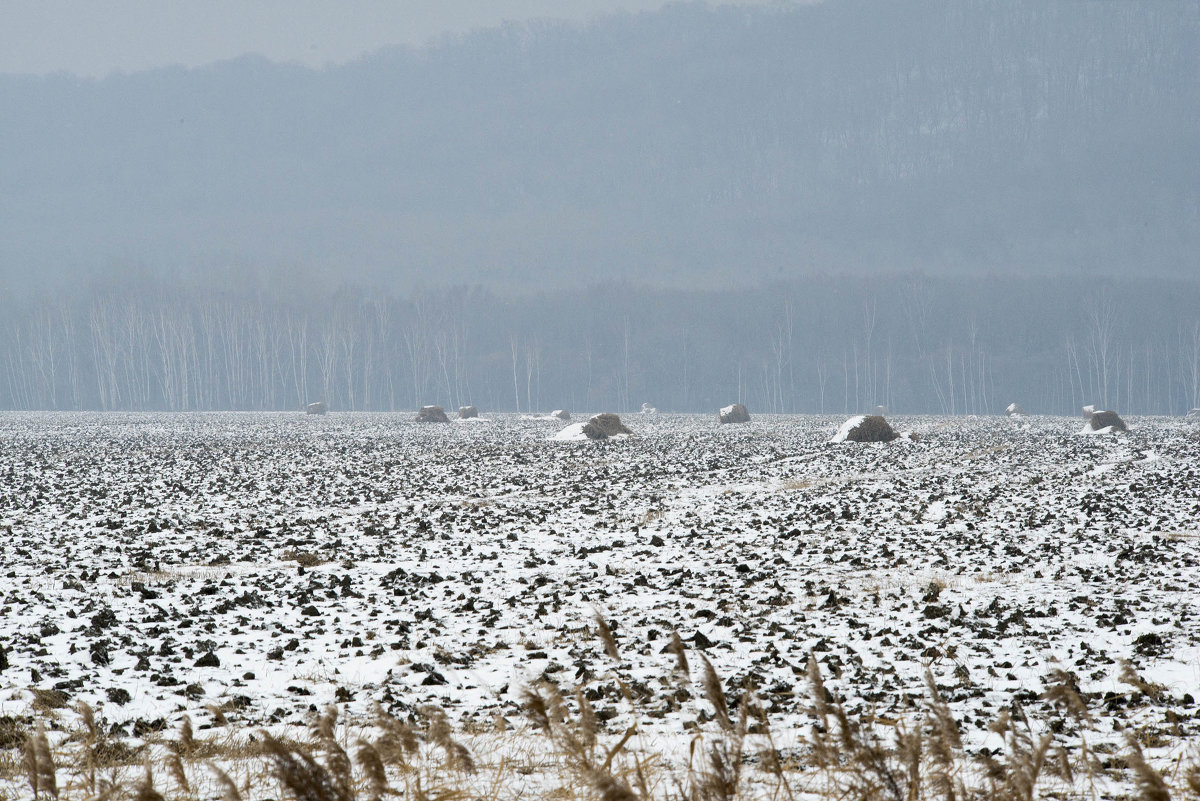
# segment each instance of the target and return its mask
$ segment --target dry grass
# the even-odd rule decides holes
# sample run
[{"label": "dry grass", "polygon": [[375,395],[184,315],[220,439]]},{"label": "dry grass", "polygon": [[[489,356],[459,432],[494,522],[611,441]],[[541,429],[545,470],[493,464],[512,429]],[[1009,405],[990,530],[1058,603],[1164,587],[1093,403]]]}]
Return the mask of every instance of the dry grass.
[{"label": "dry grass", "polygon": [[797,491],[811,489],[819,489],[831,485],[842,485],[862,481],[868,481],[880,478],[879,474],[875,474],[859,472],[848,472],[832,475],[817,476],[809,475],[787,480],[782,485],[783,491]]},{"label": "dry grass", "polygon": [[[6,750],[0,751],[0,786],[15,782],[19,775],[20,767],[20,762],[17,750]],[[6,797],[4,791],[0,790],[0,798]]]},{"label": "dry grass", "polygon": [[993,446],[983,447],[971,450],[962,454],[958,459],[963,462],[976,460],[1006,451],[1012,450],[1014,446],[1010,443],[1002,443]]},{"label": "dry grass", "polygon": [[664,516],[663,510],[658,508],[650,508],[642,514],[638,521],[639,525],[643,527],[655,522],[661,521]]},{"label": "dry grass", "polygon": [[114,580],[115,585],[127,587],[135,583],[140,583],[151,587],[161,584],[166,584],[177,581],[219,581],[234,573],[243,573],[257,568],[251,565],[235,563],[216,566],[204,564],[182,564],[167,565],[151,570],[130,570]]},{"label": "dry grass", "polygon": [[33,697],[32,707],[35,712],[46,715],[54,710],[62,709],[68,707],[68,696],[63,690],[51,689],[32,688]]},{"label": "dry grass", "polygon": [[[7,748],[0,748],[0,798],[161,801],[291,799],[298,801],[381,801],[392,798],[439,801],[545,798],[575,801],[791,801],[798,797],[834,801],[1035,801],[1040,798],[1096,799],[1123,795],[1153,801],[1200,796],[1200,753],[1178,758],[1164,774],[1146,757],[1147,740],[1130,731],[1123,749],[1089,747],[1098,723],[1072,673],[1053,671],[1041,700],[1053,716],[1069,721],[1074,737],[1069,741],[1015,703],[1003,708],[988,727],[1000,748],[973,752],[964,747],[963,730],[929,672],[921,709],[901,719],[849,714],[810,655],[807,667],[807,731],[779,731],[750,687],[733,696],[709,660],[672,632],[666,652],[673,660],[663,683],[700,692],[705,708],[682,763],[661,753],[641,730],[648,718],[632,677],[622,674],[619,643],[609,622],[598,611],[593,623],[607,663],[596,667],[597,680],[618,686],[626,715],[617,731],[607,729],[589,700],[588,685],[567,689],[545,679],[523,691],[524,724],[511,730],[501,716],[487,724],[455,724],[440,707],[426,705],[404,720],[378,707],[372,720],[342,723],[334,706],[314,718],[307,736],[289,740],[276,733],[225,728],[220,738],[199,738],[186,716],[173,732],[151,743],[134,744],[112,739],[87,705],[80,703],[52,746],[42,720],[4,720]],[[1145,697],[1160,691],[1126,664],[1119,678]],[[46,719],[68,717],[49,708]]]},{"label": "dry grass", "polygon": [[319,554],[307,551],[302,551],[293,549],[289,549],[280,554],[281,561],[292,561],[306,568],[314,567],[325,563],[329,560]]},{"label": "dry grass", "polygon": [[461,508],[467,508],[476,509],[493,506],[495,505],[495,501],[490,498],[473,498],[458,501],[458,506]]}]

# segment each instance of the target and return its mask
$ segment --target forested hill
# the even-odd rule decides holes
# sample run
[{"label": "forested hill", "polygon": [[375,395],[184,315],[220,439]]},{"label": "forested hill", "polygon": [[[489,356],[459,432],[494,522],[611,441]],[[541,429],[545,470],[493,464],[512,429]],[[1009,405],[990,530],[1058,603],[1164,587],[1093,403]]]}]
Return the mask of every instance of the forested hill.
[{"label": "forested hill", "polygon": [[260,270],[301,269],[346,281],[383,282],[396,291],[468,281],[510,291],[626,279],[666,286],[716,287],[735,279],[758,282],[820,271],[867,273],[906,271],[1195,275],[1200,242],[1200,6],[1193,2],[1079,2],[951,0],[831,0],[816,4],[743,9],[677,4],[655,13],[609,17],[585,27],[546,23],[481,31],[418,50],[386,50],[354,63],[318,71],[248,58],[196,70],[169,69],[97,80],[0,76],[0,279],[13,291],[33,276],[62,278],[129,267],[163,273],[236,265],[236,276]]}]

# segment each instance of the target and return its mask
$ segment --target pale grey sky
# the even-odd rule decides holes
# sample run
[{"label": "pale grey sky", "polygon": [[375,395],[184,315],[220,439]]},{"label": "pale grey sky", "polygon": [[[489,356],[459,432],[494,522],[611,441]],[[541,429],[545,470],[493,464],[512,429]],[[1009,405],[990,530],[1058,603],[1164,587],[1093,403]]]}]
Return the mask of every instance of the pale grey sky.
[{"label": "pale grey sky", "polygon": [[[92,77],[176,64],[196,66],[255,52],[277,61],[298,62],[312,66],[343,62],[385,46],[399,44],[421,45],[444,33],[534,18],[588,19],[598,14],[656,9],[666,4],[663,0],[338,0],[56,0],[3,0],[3,23],[0,27],[0,73],[49,73],[62,71]],[[721,0],[727,2],[766,4],[772,0]]]}]

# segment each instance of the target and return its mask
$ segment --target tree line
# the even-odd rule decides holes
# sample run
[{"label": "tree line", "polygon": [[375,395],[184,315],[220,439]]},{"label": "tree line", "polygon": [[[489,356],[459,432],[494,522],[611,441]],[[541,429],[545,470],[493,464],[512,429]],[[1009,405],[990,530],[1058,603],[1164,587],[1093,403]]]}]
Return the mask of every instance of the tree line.
[{"label": "tree line", "polygon": [[0,407],[12,410],[297,410],[319,399],[338,411],[387,411],[473,404],[484,410],[534,412],[558,408],[631,412],[646,401],[664,411],[702,412],[736,401],[762,413],[849,413],[884,404],[896,413],[993,414],[1015,400],[1031,413],[1074,414],[1087,402],[1133,414],[1179,414],[1200,405],[1200,286],[1196,282],[1010,278],[960,279],[913,274],[868,278],[822,276],[720,291],[651,288],[623,282],[508,296],[475,287],[420,290],[403,295],[350,286],[328,294],[256,290],[235,295],[214,287],[140,283],[0,302]]}]

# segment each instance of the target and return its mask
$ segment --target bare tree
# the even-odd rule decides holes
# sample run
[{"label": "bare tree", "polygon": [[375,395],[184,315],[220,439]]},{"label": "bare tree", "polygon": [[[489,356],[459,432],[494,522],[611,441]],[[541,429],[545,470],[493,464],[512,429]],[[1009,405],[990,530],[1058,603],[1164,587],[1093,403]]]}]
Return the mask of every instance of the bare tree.
[{"label": "bare tree", "polygon": [[1180,338],[1181,342],[1180,351],[1182,366],[1181,373],[1185,382],[1185,390],[1189,409],[1200,408],[1200,319],[1196,319],[1188,326],[1184,325]]},{"label": "bare tree", "polygon": [[1084,311],[1088,337],[1087,342],[1087,352],[1092,370],[1099,403],[1107,409],[1110,405],[1110,383],[1112,379],[1111,372],[1120,368],[1113,365],[1114,340],[1117,312],[1116,304],[1106,286],[1097,291],[1089,294],[1085,300]]}]

